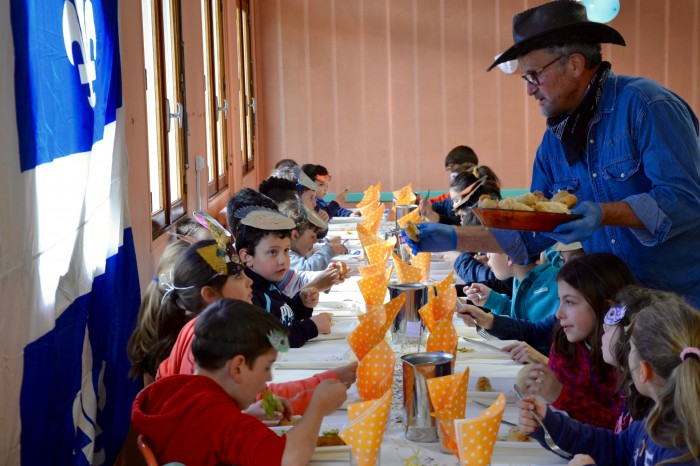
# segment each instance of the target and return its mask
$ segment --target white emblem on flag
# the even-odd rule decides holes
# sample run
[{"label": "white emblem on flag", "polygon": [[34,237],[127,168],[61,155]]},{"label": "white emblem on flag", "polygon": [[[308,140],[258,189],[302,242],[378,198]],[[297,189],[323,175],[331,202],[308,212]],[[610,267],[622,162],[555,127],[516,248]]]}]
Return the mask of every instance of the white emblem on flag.
[{"label": "white emblem on flag", "polygon": [[65,49],[70,63],[75,66],[76,62],[73,52],[73,42],[79,43],[83,64],[77,64],[82,85],[88,83],[90,92],[88,98],[91,107],[95,108],[96,98],[93,83],[96,79],[96,69],[95,65],[97,50],[97,42],[92,3],[91,0],[75,0],[75,5],[68,0],[64,2],[63,16],[63,33]]}]

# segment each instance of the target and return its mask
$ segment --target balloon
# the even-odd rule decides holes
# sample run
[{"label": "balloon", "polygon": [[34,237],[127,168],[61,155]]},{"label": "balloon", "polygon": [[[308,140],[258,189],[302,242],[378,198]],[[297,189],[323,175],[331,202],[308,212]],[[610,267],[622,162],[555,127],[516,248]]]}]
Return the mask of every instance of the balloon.
[{"label": "balloon", "polygon": [[587,12],[587,16],[590,21],[602,23],[606,23],[614,19],[620,11],[620,4],[619,0],[584,0],[582,1],[586,8]]}]

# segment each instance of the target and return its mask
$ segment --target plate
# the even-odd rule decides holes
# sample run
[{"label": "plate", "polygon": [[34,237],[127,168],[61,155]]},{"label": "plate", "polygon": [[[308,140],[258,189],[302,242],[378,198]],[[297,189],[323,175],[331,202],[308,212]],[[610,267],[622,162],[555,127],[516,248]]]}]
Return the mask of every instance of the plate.
[{"label": "plate", "polygon": [[337,319],[333,319],[330,334],[320,334],[316,337],[309,341],[335,340],[344,339],[360,324],[357,318],[339,318]]},{"label": "plate", "polygon": [[[316,447],[310,461],[329,461],[341,459],[349,460],[350,449],[350,445],[343,445],[339,446]],[[320,429],[320,433],[326,430],[337,429],[341,430],[346,426],[342,425],[329,424],[323,423]],[[286,431],[290,430],[293,426],[277,426],[269,428],[279,435]]]},{"label": "plate", "polygon": [[497,440],[494,449],[491,459],[492,463],[539,464],[537,465],[558,464],[567,464],[568,461],[551,452],[543,447],[536,441],[525,442],[503,441]]},{"label": "plate", "polygon": [[580,214],[566,214],[542,212],[497,209],[481,208],[473,208],[471,209],[484,226],[491,228],[530,231],[547,232],[551,232],[560,224],[577,219],[582,218]]},{"label": "plate", "polygon": [[[498,351],[508,357],[507,353],[502,353],[502,348],[503,348],[514,343],[521,343],[517,340],[502,340],[500,339],[488,340],[481,338],[473,338],[464,336],[462,337],[467,343],[471,343],[492,349]],[[481,355],[478,352],[476,355],[477,356]]]}]

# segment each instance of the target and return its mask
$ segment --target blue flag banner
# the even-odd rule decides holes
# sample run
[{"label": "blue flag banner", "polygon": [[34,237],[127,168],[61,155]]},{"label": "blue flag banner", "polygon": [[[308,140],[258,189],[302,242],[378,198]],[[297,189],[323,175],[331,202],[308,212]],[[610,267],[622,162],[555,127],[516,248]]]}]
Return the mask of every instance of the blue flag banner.
[{"label": "blue flag banner", "polygon": [[128,209],[127,158],[124,137],[117,0],[11,0],[0,4],[0,107],[0,188],[3,200],[0,230],[0,389],[4,400],[0,408],[0,464],[45,465],[112,465],[128,431],[131,404],[140,385],[126,376],[130,366],[125,347],[136,320],[140,299],[138,274]]}]

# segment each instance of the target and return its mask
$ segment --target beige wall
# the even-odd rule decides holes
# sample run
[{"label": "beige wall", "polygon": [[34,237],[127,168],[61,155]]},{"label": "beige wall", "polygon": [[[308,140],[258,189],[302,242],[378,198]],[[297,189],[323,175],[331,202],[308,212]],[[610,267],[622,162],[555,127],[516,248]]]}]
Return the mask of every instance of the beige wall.
[{"label": "beige wall", "polygon": [[[528,188],[534,154],[544,129],[544,121],[518,74],[507,75],[498,70],[484,72],[496,55],[512,44],[511,27],[513,14],[543,2],[504,0],[262,0],[258,2],[258,59],[261,84],[259,91],[265,134],[262,147],[267,164],[284,157],[325,165],[333,175],[336,190],[350,184],[356,192],[380,180],[385,190],[396,189],[411,181],[417,189],[445,189],[447,181],[443,167],[444,156],[454,145],[467,144],[475,149],[481,161],[495,169],[507,188]],[[698,83],[700,79],[699,44],[700,1],[694,0],[623,0],[619,16],[610,23],[624,35],[629,47],[604,46],[604,57],[613,63],[613,70],[620,74],[638,74],[654,78],[684,97],[696,111],[700,110]]]},{"label": "beige wall", "polygon": [[[256,53],[259,152],[255,171],[245,176],[241,174],[238,129],[235,0],[225,1],[228,71],[231,178],[232,190],[255,186],[265,177],[276,160],[289,156],[300,162],[320,163],[330,168],[336,190],[351,184],[355,192],[381,180],[386,191],[413,182],[416,189],[445,189],[447,181],[442,162],[447,151],[457,144],[471,145],[485,164],[491,165],[502,178],[507,189],[528,187],[533,156],[545,124],[518,75],[506,75],[499,71],[484,72],[495,56],[512,43],[510,28],[513,14],[539,2],[508,0],[252,0]],[[700,112],[700,0],[623,0],[619,16],[610,24],[619,29],[628,41],[629,47],[605,46],[604,53],[616,72],[648,76],[673,89]],[[129,153],[129,201],[142,287],[147,284],[168,237],[151,240],[148,181],[143,41],[140,0],[120,1],[126,139]],[[194,156],[206,155],[200,0],[182,0],[189,127],[188,140],[190,166],[187,179],[194,180]],[[228,191],[205,202],[208,213],[218,213],[229,197]],[[195,183],[190,181],[189,212],[196,206]]]}]

